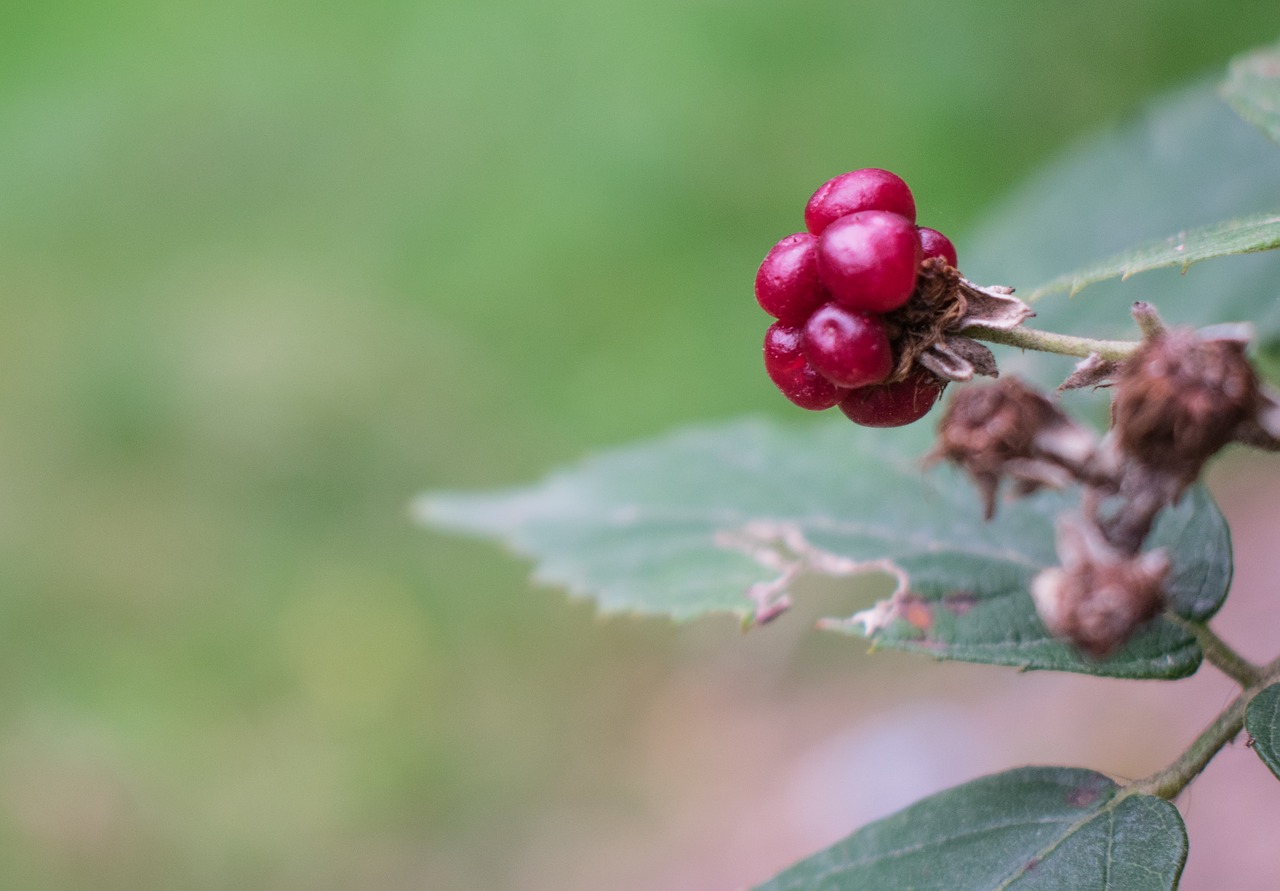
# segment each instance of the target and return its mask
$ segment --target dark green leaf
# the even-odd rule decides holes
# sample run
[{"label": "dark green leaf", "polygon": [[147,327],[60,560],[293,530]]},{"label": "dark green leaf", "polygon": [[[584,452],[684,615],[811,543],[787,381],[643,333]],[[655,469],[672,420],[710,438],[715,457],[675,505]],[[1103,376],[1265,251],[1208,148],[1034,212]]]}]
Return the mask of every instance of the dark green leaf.
[{"label": "dark green leaf", "polygon": [[1246,730],[1252,738],[1254,750],[1273,773],[1280,779],[1280,684],[1273,684],[1262,691],[1250,702],[1246,714]]},{"label": "dark green leaf", "polygon": [[[1191,635],[1160,618],[1106,661],[1091,661],[1045,633],[1027,591],[1034,574],[1055,563],[1053,517],[1072,506],[1070,496],[1048,493],[1002,505],[995,521],[985,524],[972,484],[945,467],[923,472],[919,460],[930,431],[923,425],[895,430],[856,428],[842,421],[789,429],[758,421],[687,431],[659,441],[608,453],[526,488],[490,494],[435,494],[420,500],[419,514],[427,523],[501,540],[537,561],[537,579],[595,599],[603,611],[663,614],[680,620],[718,611],[767,618],[798,573],[811,572],[844,578],[869,569],[896,573],[904,582],[897,619],[871,636],[878,645],[918,651],[940,658],[1128,677],[1180,677],[1195,671],[1201,654]],[[1190,617],[1207,618],[1223,601],[1231,573],[1230,550],[1225,524],[1208,495],[1197,488],[1163,518],[1152,539],[1175,557],[1171,593],[1175,609]],[[865,625],[846,619],[827,623],[833,628],[862,634]]]},{"label": "dark green leaf", "polygon": [[1223,97],[1240,116],[1266,133],[1276,142],[1280,142],[1280,45],[1274,45],[1249,53],[1232,61],[1227,79],[1222,88]]},{"label": "dark green leaf", "polygon": [[[1263,135],[1231,112],[1209,84],[1166,98],[1121,127],[1088,140],[1067,153],[1004,202],[972,238],[959,240],[961,264],[968,278],[986,284],[1008,284],[1023,290],[1143,243],[1233,219],[1251,217],[1280,209],[1280,151]],[[1199,326],[1226,321],[1254,321],[1262,347],[1280,350],[1280,252],[1264,252],[1195,266],[1184,275],[1172,267],[1124,280],[1101,281],[1073,299],[1062,296],[1037,301],[1033,327],[1098,338],[1135,338],[1138,333],[1128,313],[1134,300],[1154,302],[1169,323]],[[1061,382],[1074,360],[997,349],[1003,372],[1016,371],[1051,386]]]},{"label": "dark green leaf", "polygon": [[1081,891],[1085,889],[1123,889],[1127,891],[1167,891],[1176,887],[1187,855],[1187,839],[1182,819],[1173,804],[1155,797],[1123,794],[1112,781],[1093,771],[1063,768],[1026,768],[984,778],[941,793],[864,828],[830,848],[791,867],[755,891],[893,891]]},{"label": "dark green leaf", "polygon": [[1169,267],[1178,267],[1184,274],[1191,265],[1204,260],[1225,256],[1270,250],[1280,246],[1280,214],[1267,213],[1248,218],[1229,221],[1182,233],[1129,250],[1083,269],[1063,275],[1030,290],[1024,297],[1029,303],[1049,294],[1066,292],[1073,296],[1087,286],[1113,278],[1125,279],[1134,274]]}]

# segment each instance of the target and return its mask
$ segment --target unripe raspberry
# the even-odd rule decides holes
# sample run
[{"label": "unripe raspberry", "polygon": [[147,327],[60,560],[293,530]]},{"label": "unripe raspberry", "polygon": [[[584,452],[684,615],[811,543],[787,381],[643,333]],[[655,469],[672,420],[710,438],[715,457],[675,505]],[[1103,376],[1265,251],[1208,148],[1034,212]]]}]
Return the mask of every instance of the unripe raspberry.
[{"label": "unripe raspberry", "polygon": [[937,230],[926,227],[918,227],[924,258],[941,258],[952,268],[958,267],[958,259],[956,250],[949,238]]},{"label": "unripe raspberry", "polygon": [[808,233],[797,233],[782,239],[770,250],[758,270],[755,281],[755,295],[760,306],[773,317],[792,325],[801,325],[828,298],[818,279],[816,261],[817,237]]},{"label": "unripe raspberry", "polygon": [[847,309],[832,302],[818,309],[803,326],[803,350],[810,363],[819,373],[838,386],[853,388],[881,383],[893,369],[892,348],[883,322],[878,316]]},{"label": "unripe raspberry", "polygon": [[920,239],[912,222],[903,216],[885,211],[865,211],[841,217],[826,228],[818,241],[817,266],[819,279],[837,301],[852,309],[881,313],[896,309],[907,302],[915,288],[918,268],[923,257]]},{"label": "unripe raspberry", "polygon": [[803,335],[800,328],[777,322],[768,329],[764,343],[764,360],[767,374],[784,396],[799,407],[810,410],[824,410],[836,405],[850,391],[833,383],[814,369],[802,352]]},{"label": "unripe raspberry", "polygon": [[888,211],[904,217],[914,223],[916,216],[915,202],[910,189],[900,177],[888,171],[877,168],[865,168],[840,175],[823,184],[810,199],[805,209],[805,219],[808,230],[818,236],[834,221],[849,214],[870,210]]},{"label": "unripe raspberry", "polygon": [[840,410],[854,423],[870,427],[893,427],[906,425],[922,418],[935,404],[945,385],[943,381],[924,369],[917,368],[901,381],[893,383],[854,389],[840,402]]}]

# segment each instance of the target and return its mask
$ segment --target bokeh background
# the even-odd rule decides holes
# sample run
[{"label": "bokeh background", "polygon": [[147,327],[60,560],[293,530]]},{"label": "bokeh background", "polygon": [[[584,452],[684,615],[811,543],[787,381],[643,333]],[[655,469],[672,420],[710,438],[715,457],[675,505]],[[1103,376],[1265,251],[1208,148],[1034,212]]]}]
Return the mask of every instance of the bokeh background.
[{"label": "bokeh background", "polygon": [[[774,240],[800,227],[803,201],[824,178],[857,166],[889,166],[913,184],[922,220],[963,241],[989,204],[1078,135],[1122,118],[1155,91],[1219,70],[1228,57],[1280,33],[1275,0],[1035,3],[1001,0],[890,3],[547,0],[167,3],[9,2],[0,7],[0,887],[30,889],[731,889],[762,880],[787,863],[940,786],[1018,764],[1062,761],[1137,776],[1161,766],[1231,694],[1213,675],[1163,686],[1101,682],[924,663],[811,632],[804,615],[742,638],[732,622],[599,621],[588,606],[527,585],[527,566],[490,548],[414,528],[406,506],[418,490],[522,483],[583,453],[699,420],[758,413],[794,418],[758,367],[763,317],[750,296],[754,267]],[[1227,751],[1187,801],[1194,842],[1187,887],[1212,888],[1221,863],[1243,862],[1273,888],[1280,853],[1224,820],[1227,811],[1280,826],[1280,800],[1250,753]],[[1240,541],[1242,579],[1276,533],[1263,486],[1226,467],[1214,477]],[[1265,651],[1265,607],[1238,593],[1222,620]],[[846,608],[836,592],[813,589],[807,610]]]}]

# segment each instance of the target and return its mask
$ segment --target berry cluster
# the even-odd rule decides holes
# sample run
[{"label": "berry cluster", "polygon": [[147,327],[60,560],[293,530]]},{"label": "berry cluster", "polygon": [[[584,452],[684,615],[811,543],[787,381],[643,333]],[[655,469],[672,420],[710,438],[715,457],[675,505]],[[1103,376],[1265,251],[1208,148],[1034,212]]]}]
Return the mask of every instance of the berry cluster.
[{"label": "berry cluster", "polygon": [[895,349],[885,317],[904,306],[915,292],[920,264],[933,257],[952,267],[958,266],[955,248],[947,237],[936,230],[915,226],[916,212],[913,195],[904,181],[886,170],[867,168],[843,174],[822,185],[809,200],[804,214],[807,231],[785,237],[768,252],[755,279],[755,295],[761,307],[777,320],[768,330],[763,347],[766,371],[785,397],[804,409],[823,410],[836,405],[855,423],[876,427],[900,426],[918,420],[933,406],[946,383],[921,366],[895,373]]}]

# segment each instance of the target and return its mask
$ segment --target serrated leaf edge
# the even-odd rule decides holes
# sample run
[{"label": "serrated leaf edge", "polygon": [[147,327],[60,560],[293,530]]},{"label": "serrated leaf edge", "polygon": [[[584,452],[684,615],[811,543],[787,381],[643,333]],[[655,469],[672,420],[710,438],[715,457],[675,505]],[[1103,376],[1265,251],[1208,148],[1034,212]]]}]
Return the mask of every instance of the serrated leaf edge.
[{"label": "serrated leaf edge", "polygon": [[[1124,282],[1133,275],[1158,269],[1178,267],[1184,275],[1192,265],[1215,258],[1261,252],[1280,248],[1280,213],[1272,211],[1183,231],[1174,235],[1144,243],[1096,262],[1083,269],[1061,275],[1029,290],[1025,299],[1029,304],[1051,294],[1066,292],[1071,298],[1091,285],[1117,278]],[[1210,249],[1196,242],[1205,242],[1221,234],[1237,236],[1236,240],[1245,242],[1228,249]],[[1275,230],[1268,237],[1252,241],[1241,238],[1254,229],[1266,231],[1269,227]],[[1165,253],[1170,250],[1182,256],[1169,257]],[[1155,259],[1143,259],[1148,255],[1154,255]]]}]

